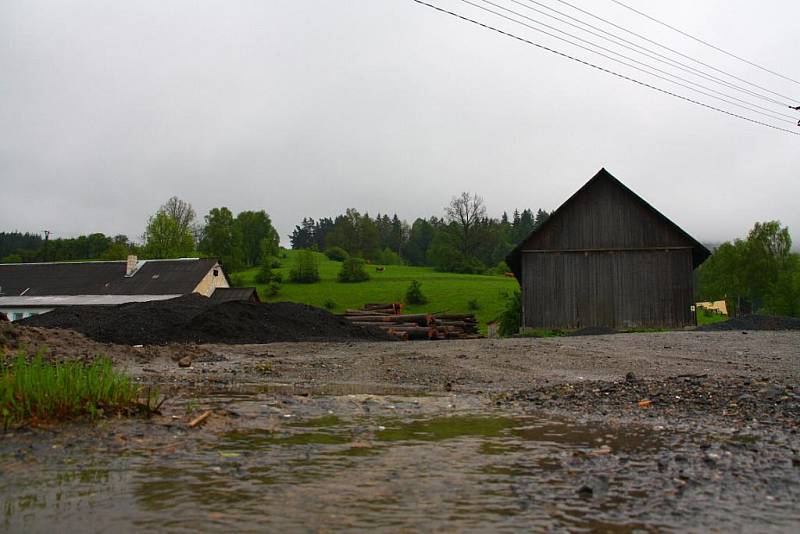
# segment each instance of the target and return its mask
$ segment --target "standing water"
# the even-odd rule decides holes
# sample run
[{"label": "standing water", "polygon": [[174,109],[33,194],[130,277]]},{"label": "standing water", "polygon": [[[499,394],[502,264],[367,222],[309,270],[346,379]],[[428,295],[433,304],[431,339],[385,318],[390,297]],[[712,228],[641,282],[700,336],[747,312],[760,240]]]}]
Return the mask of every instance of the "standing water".
[{"label": "standing water", "polygon": [[[152,421],[125,420],[71,426],[64,429],[6,433],[0,440],[2,530],[21,532],[140,530],[195,531],[373,530],[472,531],[494,530],[649,531],[696,529],[759,529],[790,530],[800,519],[792,498],[782,501],[773,485],[796,483],[797,474],[751,463],[749,472],[731,455],[702,452],[693,439],[679,432],[634,426],[582,423],[499,409],[478,395],[414,396],[402,392],[302,391],[274,389],[215,393],[171,403],[168,413]],[[185,422],[208,408],[214,412],[203,427],[189,428]]]}]

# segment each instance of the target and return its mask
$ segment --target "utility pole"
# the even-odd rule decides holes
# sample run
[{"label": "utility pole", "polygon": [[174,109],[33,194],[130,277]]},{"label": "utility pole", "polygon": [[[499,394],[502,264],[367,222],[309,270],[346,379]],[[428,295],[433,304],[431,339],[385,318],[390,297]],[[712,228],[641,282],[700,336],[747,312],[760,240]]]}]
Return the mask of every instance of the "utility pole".
[{"label": "utility pole", "polygon": [[45,240],[43,254],[43,259],[45,262],[48,261],[48,252],[49,237],[52,231],[44,229],[43,232],[45,236]]}]

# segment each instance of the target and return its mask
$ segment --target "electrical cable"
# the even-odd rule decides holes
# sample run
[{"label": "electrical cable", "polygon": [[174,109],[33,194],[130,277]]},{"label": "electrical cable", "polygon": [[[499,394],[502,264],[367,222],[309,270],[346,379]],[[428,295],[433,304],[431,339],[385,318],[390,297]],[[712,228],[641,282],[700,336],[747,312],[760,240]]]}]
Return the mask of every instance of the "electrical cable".
[{"label": "electrical cable", "polygon": [[[544,4],[536,0],[521,0],[529,4],[534,4],[606,35],[600,35],[541,10],[516,0],[508,0],[514,3],[533,11],[557,20],[562,23],[579,29],[613,43],[646,56],[657,61],[668,64],[673,67],[727,87],[750,95],[771,103],[784,107],[792,107],[788,103],[779,101],[773,98],[740,86],[672,58],[594,25]],[[618,41],[631,46],[626,46],[616,41]]]},{"label": "electrical cable", "polygon": [[[497,4],[489,0],[478,0],[485,3],[531,21],[535,23],[573,38],[642,66],[644,69],[576,43],[497,12],[477,4],[469,0],[459,0],[462,2],[484,11],[539,32],[600,56],[646,74],[726,103],[772,119],[793,124],[795,123],[795,117],[766,109],[769,113],[752,108],[703,91],[660,75],[650,72],[644,68],[650,69],[665,75],[724,96],[729,96],[715,90],[652,66],[620,53],[574,35]],[[735,97],[728,97],[753,106],[762,107],[739,99]],[[776,116],[782,115],[790,120]]]},{"label": "electrical cable", "polygon": [[752,66],[796,84],[800,84],[800,82],[792,78],[783,75],[725,50],[710,43],[694,36],[656,18],[634,8],[618,0],[610,0],[613,2],[650,20],[668,28],[711,48]]},{"label": "electrical cable", "polygon": [[468,17],[429,3],[423,0],[410,0],[413,2],[431,9],[484,28],[505,36],[554,54],[630,82],[693,104],[748,122],[793,135],[800,136],[800,132],[790,130],[754,119],[684,96],[625,75],[538,43]]},{"label": "electrical cable", "polygon": [[646,41],[697,63],[725,75],[772,94],[783,98],[790,101],[795,101],[798,99],[773,91],[718,68],[690,56],[679,51],[657,42],[644,36],[588,11],[574,5],[564,0],[555,0],[578,11],[585,14]]},{"label": "electrical cable", "polygon": [[[770,109],[725,93],[669,72],[663,70],[577,36],[497,4],[489,0],[478,0],[570,37],[577,40],[628,60],[644,67],[722,96],[748,105],[741,105],[696,89],[630,65],[622,61],[604,55],[553,35],[546,32],[542,33],[580,47],[632,68],[697,92],[706,96],[717,99],[732,105],[778,120],[783,120],[779,116],[790,119],[786,122],[794,123],[796,117]],[[470,5],[502,17],[507,18],[500,14],[477,5],[468,0],[460,0]],[[536,31],[542,31],[518,21],[514,21]],[[752,106],[769,113],[755,110],[747,106]],[[509,0],[515,3],[520,4],[515,0]]]}]

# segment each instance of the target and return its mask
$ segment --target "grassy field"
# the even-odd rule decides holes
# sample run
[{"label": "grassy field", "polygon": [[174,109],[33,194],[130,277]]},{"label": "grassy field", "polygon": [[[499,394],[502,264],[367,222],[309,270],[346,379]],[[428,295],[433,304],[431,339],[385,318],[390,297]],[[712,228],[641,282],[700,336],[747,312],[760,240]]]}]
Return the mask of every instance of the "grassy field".
[{"label": "grassy field", "polygon": [[[368,265],[367,269],[371,277],[370,281],[359,283],[338,283],[336,278],[342,263],[329,260],[322,254],[317,254],[322,282],[313,284],[294,284],[288,282],[288,275],[294,260],[294,251],[288,251],[280,268],[273,271],[282,273],[284,281],[279,294],[266,300],[300,302],[323,308],[328,301],[334,303],[333,312],[340,313],[349,308],[361,308],[365,303],[402,301],[406,290],[413,279],[422,283],[422,292],[428,299],[428,304],[406,307],[409,313],[429,312],[474,313],[483,327],[499,315],[504,306],[504,294],[513,292],[519,287],[515,279],[502,276],[468,275],[438,272],[431,268],[389,265],[384,267],[384,272],[376,272],[376,265]],[[255,283],[257,268],[235,274],[244,284],[256,286],[263,300],[264,286]],[[469,309],[468,302],[473,299],[477,301],[478,310]]]}]

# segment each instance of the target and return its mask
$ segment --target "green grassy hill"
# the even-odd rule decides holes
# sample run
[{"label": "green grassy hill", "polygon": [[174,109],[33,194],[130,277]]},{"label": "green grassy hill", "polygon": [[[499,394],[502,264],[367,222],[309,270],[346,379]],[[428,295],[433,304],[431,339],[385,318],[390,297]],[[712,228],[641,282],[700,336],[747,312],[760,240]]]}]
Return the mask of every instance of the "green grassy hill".
[{"label": "green grassy hill", "polygon": [[[487,322],[496,318],[504,306],[504,293],[510,293],[519,287],[515,279],[503,276],[469,275],[436,272],[433,268],[389,265],[384,267],[384,272],[376,272],[376,265],[368,265],[367,270],[371,277],[370,281],[359,283],[340,283],[335,280],[342,262],[331,261],[322,254],[317,254],[322,282],[313,284],[294,284],[288,282],[288,275],[294,261],[294,251],[288,251],[280,268],[273,270],[282,274],[284,281],[277,296],[265,299],[263,295],[264,286],[256,283],[255,279],[258,269],[252,269],[235,274],[245,285],[257,287],[263,300],[300,302],[319,307],[325,307],[326,302],[334,302],[333,313],[340,313],[349,308],[361,308],[365,303],[402,301],[407,288],[412,280],[418,280],[422,285],[422,291],[429,301],[426,305],[406,307],[408,313],[429,312],[474,313],[484,329]],[[469,310],[468,302],[473,299],[477,300],[479,309]]]}]

